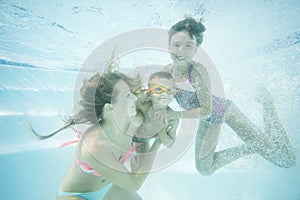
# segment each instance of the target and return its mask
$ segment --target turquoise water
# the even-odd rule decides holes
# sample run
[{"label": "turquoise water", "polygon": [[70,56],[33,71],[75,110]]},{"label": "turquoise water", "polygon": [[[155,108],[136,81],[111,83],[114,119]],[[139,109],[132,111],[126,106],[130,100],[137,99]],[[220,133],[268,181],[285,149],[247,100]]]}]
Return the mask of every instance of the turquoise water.
[{"label": "turquoise water", "polygon": [[[72,161],[74,145],[63,149],[57,148],[61,143],[75,137],[70,129],[49,141],[37,142],[31,135],[27,125],[29,120],[38,131],[48,133],[63,125],[62,119],[73,111],[73,95],[78,73],[88,56],[102,43],[119,34],[136,29],[151,28],[167,29],[173,24],[187,15],[197,18],[203,17],[207,29],[202,47],[213,61],[223,81],[226,96],[235,102],[257,126],[262,126],[261,111],[256,100],[256,88],[261,84],[267,85],[273,97],[281,120],[285,127],[296,150],[298,159],[300,154],[299,146],[300,90],[300,24],[300,1],[261,1],[257,0],[251,1],[187,1],[183,0],[163,1],[133,0],[126,3],[119,1],[67,1],[14,1],[0,1],[0,164],[1,184],[0,199],[12,199],[49,200],[54,199],[62,176]],[[223,168],[211,176],[205,177],[196,173],[193,156],[194,145],[189,151],[170,167],[150,175],[139,192],[145,200],[210,199],[252,200],[300,199],[300,177],[299,160],[296,166],[290,169],[279,169],[257,155],[241,159]],[[224,148],[241,142],[229,128],[224,126],[218,149]]]}]

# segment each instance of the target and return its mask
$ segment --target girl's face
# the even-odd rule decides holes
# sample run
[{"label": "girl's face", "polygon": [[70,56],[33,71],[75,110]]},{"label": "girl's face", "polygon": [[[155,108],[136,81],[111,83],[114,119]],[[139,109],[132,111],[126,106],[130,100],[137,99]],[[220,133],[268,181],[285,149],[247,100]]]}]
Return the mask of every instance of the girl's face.
[{"label": "girl's face", "polygon": [[171,59],[172,57],[174,63],[182,64],[186,64],[191,62],[194,55],[195,55],[197,48],[196,42],[196,38],[191,38],[187,32],[185,31],[181,32],[178,32],[172,35],[170,41],[169,45],[169,49],[171,52]]},{"label": "girl's face", "polygon": [[174,81],[169,79],[163,78],[153,78],[149,83],[150,95],[152,102],[152,106],[166,107],[173,101],[174,95]]}]

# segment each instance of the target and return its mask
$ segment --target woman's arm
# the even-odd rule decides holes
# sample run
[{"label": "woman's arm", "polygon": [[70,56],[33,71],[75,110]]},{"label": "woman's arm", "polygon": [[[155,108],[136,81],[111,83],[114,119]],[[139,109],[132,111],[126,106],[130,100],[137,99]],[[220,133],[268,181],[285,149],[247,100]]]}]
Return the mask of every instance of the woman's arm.
[{"label": "woman's arm", "polygon": [[98,172],[105,178],[114,184],[126,189],[130,191],[136,191],[140,188],[148,174],[151,168],[156,154],[155,151],[149,153],[144,156],[138,167],[134,173],[129,172],[123,165],[119,163],[119,159],[113,154],[112,147],[110,143],[101,142],[93,147],[87,147],[84,143],[81,147],[81,157],[84,161],[88,163]]},{"label": "woman's arm", "polygon": [[[145,142],[139,141],[133,141],[133,145],[137,154],[136,155],[131,161],[131,168],[132,172],[138,172],[141,166],[145,164],[145,162],[149,162],[147,156],[150,156],[148,155],[153,154],[155,158],[156,152],[159,148],[161,144],[160,139],[157,137],[156,137],[154,142],[151,147],[149,141]],[[149,160],[153,162],[151,163],[149,163],[147,172],[151,170],[154,160]]]},{"label": "woman's arm", "polygon": [[179,122],[179,120],[177,119],[170,119],[163,129],[159,132],[157,138],[158,136],[160,140],[163,145],[170,148],[174,143],[176,139],[176,135],[177,129]]}]

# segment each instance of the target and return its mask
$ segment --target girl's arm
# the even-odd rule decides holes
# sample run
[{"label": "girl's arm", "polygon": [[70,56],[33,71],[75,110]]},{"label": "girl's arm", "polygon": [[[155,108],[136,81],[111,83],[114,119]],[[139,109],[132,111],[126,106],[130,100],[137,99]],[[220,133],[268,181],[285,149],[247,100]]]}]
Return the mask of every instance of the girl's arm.
[{"label": "girl's arm", "polygon": [[195,63],[191,73],[192,86],[194,87],[198,100],[200,107],[192,110],[182,112],[182,117],[185,118],[200,118],[205,117],[211,114],[212,104],[211,94],[210,87],[210,80],[209,75],[207,71],[201,64],[197,63]]},{"label": "girl's arm", "polygon": [[[202,118],[207,116],[211,114],[212,104],[211,94],[210,89],[210,80],[209,75],[205,67],[199,63],[194,63],[194,66],[191,72],[190,79],[191,77],[191,84],[193,85],[200,107],[194,109],[183,111],[169,111],[168,113],[168,117],[169,119],[190,118]],[[170,71],[170,66],[166,66],[165,69],[166,71]],[[180,106],[180,102],[178,102],[179,104]]]}]

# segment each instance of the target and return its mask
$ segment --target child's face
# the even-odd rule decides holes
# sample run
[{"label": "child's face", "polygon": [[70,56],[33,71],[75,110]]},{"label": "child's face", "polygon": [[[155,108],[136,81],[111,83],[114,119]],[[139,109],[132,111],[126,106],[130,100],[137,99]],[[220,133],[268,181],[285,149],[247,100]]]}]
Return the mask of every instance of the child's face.
[{"label": "child's face", "polygon": [[173,101],[175,89],[174,88],[174,82],[172,79],[160,78],[154,78],[149,82],[150,96],[152,101],[152,105],[160,106],[165,107],[167,106]]},{"label": "child's face", "polygon": [[197,50],[196,40],[195,38],[191,38],[188,33],[184,31],[181,31],[176,33],[171,37],[169,45],[169,49],[171,53],[171,57],[175,63],[179,63],[183,64],[187,62],[191,62]]}]

